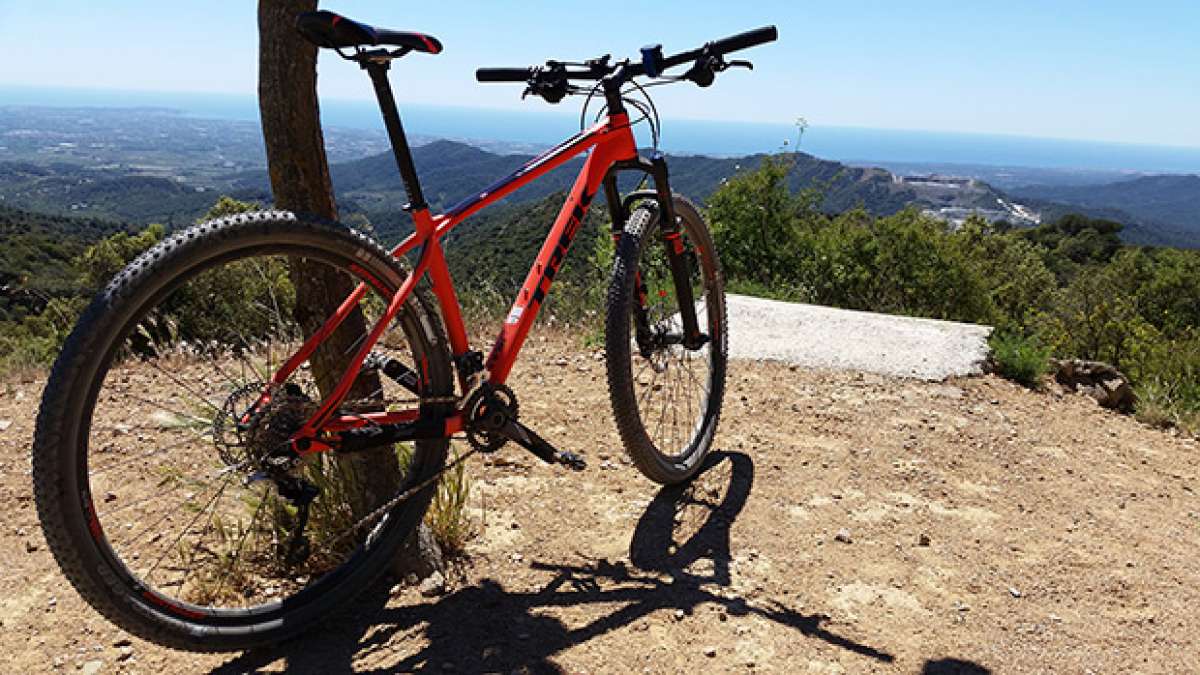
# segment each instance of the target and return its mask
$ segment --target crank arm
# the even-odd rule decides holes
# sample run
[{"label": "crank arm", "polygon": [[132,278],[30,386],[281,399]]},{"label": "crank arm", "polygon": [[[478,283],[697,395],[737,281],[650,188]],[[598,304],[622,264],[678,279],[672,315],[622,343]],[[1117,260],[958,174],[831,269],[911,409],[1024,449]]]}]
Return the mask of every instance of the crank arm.
[{"label": "crank arm", "polygon": [[562,464],[576,471],[583,471],[586,467],[586,461],[580,456],[572,452],[559,450],[518,421],[510,421],[505,427],[499,430],[499,434],[516,443],[547,463],[554,464]]}]

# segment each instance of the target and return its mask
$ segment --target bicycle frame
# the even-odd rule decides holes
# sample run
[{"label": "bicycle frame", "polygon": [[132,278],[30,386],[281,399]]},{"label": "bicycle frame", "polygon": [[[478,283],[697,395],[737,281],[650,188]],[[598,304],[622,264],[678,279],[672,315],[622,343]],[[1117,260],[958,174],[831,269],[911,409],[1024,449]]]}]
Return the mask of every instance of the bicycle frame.
[{"label": "bicycle frame", "polygon": [[[628,116],[623,110],[537,156],[510,175],[441,214],[433,215],[423,202],[397,114],[393,142],[401,169],[409,188],[415,231],[391,252],[396,258],[420,248],[413,271],[392,296],[385,312],[366,336],[333,392],[293,438],[293,446],[301,455],[333,448],[320,440],[321,435],[370,425],[413,424],[422,418],[418,409],[334,417],[337,408],[346,397],[368,356],[424,276],[428,274],[447,329],[452,354],[457,362],[470,351],[466,329],[441,242],[444,236],[472,215],[584,153],[589,153],[505,320],[485,364],[491,385],[504,385],[557,272],[597,192],[604,186],[611,202],[616,183],[610,189],[606,183],[615,167],[638,163],[638,155]],[[368,283],[383,291],[384,284],[368,276],[274,376],[274,383],[283,383],[351,313],[368,290]],[[447,437],[464,429],[462,411],[456,409],[439,428],[425,429],[418,437]],[[392,127],[383,93],[379,91],[385,118]]]}]

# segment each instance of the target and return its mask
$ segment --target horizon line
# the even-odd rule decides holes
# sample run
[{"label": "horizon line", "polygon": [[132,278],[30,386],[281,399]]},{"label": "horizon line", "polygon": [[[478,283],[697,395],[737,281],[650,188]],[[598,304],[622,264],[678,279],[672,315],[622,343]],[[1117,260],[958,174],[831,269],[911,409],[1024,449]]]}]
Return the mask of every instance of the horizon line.
[{"label": "horizon line", "polygon": [[[1177,145],[1155,142],[1070,137],[996,131],[970,131],[901,127],[877,127],[849,124],[824,124],[808,122],[804,133],[814,129],[820,129],[945,135],[956,136],[1020,139],[1047,142],[1055,142],[1200,152],[1200,145]],[[21,89],[34,91],[83,92],[172,96],[221,97],[244,100],[255,100],[256,94],[241,92],[218,92],[65,86],[50,86],[0,82],[0,89]],[[511,107],[450,105],[413,101],[398,105],[440,109],[450,109],[557,117],[574,117],[573,113],[553,109],[523,110]],[[139,105],[120,105],[79,103],[71,105],[16,103],[0,103],[0,107],[24,107],[126,109],[157,108],[191,114],[187,111],[173,106]],[[718,119],[673,116],[673,119],[689,122],[728,125],[776,126],[793,130],[798,127],[795,121],[766,121]],[[375,100],[371,98],[353,98],[327,97],[319,101],[359,105],[375,105]],[[344,125],[330,126],[348,128]]]}]

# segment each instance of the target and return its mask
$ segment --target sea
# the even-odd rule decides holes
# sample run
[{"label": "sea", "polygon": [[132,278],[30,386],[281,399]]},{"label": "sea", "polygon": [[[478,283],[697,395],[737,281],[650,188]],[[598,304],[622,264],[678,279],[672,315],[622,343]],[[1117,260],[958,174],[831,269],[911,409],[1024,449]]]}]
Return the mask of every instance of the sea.
[{"label": "sea", "polygon": [[[811,155],[848,163],[909,164],[959,164],[1075,170],[1159,173],[1200,173],[1200,148],[1085,141],[1019,136],[880,129],[811,124],[800,137],[796,125],[679,119],[667,117],[659,147],[669,153],[732,156],[777,152],[798,147]],[[406,128],[411,134],[430,137],[510,143],[525,150],[554,144],[578,130],[579,120],[577,108],[568,113],[534,108],[532,102],[529,111],[404,104],[400,107]],[[258,120],[256,99],[247,95],[141,92],[0,86],[0,105],[37,105],[63,107],[165,107],[195,117],[242,120]],[[354,128],[383,128],[375,102],[325,99],[320,103],[324,125]],[[643,129],[639,142],[648,145],[649,138]]]}]

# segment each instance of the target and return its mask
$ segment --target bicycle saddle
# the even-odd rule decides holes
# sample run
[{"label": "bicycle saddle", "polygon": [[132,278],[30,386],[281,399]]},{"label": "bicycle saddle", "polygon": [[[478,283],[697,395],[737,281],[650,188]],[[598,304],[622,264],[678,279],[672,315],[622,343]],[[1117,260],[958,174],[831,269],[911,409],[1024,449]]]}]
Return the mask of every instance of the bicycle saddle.
[{"label": "bicycle saddle", "polygon": [[444,49],[437,39],[420,33],[399,31],[377,28],[351,20],[330,11],[303,12],[297,16],[296,27],[303,37],[320,47],[335,48],[370,46],[394,46],[432,54],[439,54]]}]

